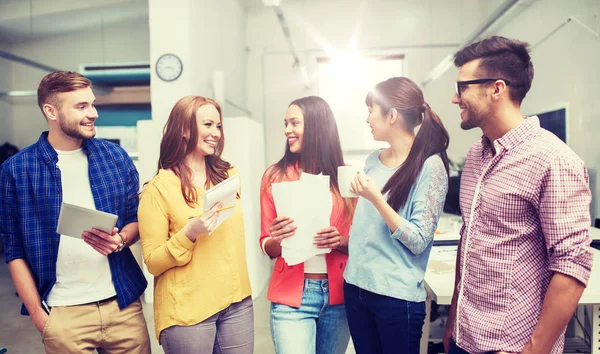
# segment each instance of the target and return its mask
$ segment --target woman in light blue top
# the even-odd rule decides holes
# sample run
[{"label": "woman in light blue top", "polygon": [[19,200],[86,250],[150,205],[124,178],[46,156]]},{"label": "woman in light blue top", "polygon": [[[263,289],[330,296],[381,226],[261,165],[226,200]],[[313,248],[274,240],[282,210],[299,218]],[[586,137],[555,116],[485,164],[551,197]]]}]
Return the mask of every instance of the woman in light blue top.
[{"label": "woman in light blue top", "polygon": [[424,276],[437,224],[442,211],[448,187],[448,160],[446,152],[449,140],[448,134],[440,119],[424,100],[423,93],[413,81],[401,77],[389,79],[380,83],[367,95],[366,103],[370,112],[367,120],[375,140],[389,142],[390,148],[377,150],[367,157],[364,169],[351,183],[350,190],[360,195],[349,237],[349,259],[344,273],[345,283],[344,287],[346,311],[353,343],[358,354],[395,353],[418,353],[425,315],[425,303]]}]

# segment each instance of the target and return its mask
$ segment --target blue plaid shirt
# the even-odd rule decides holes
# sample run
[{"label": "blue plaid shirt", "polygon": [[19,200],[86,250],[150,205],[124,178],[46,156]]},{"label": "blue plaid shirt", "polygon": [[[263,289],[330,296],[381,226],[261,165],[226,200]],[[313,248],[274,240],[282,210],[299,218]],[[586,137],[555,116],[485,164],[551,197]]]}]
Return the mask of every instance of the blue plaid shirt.
[{"label": "blue plaid shirt", "polygon": [[[61,173],[57,166],[58,154],[47,140],[48,132],[43,132],[36,143],[22,150],[3,163],[0,170],[0,234],[5,246],[5,259],[7,263],[15,259],[25,259],[30,267],[41,299],[45,300],[56,281],[56,266],[60,236],[56,230],[62,198]],[[137,220],[139,179],[137,170],[127,153],[118,145],[99,139],[83,140],[82,150],[87,154],[89,165],[89,178],[96,209],[101,211],[119,215],[116,227],[120,228]],[[129,247],[120,252],[111,254],[108,258],[119,305],[121,310],[140,297],[146,288],[147,282]],[[27,316],[27,311],[23,305],[21,313]]]}]

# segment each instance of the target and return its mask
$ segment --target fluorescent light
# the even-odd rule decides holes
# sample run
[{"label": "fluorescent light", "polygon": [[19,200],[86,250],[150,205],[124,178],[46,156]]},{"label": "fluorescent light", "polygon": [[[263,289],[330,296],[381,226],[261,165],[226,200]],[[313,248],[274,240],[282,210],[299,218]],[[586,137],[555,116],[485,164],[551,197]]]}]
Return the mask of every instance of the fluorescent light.
[{"label": "fluorescent light", "polygon": [[276,6],[280,6],[281,2],[281,0],[262,0],[264,6],[269,7]]}]

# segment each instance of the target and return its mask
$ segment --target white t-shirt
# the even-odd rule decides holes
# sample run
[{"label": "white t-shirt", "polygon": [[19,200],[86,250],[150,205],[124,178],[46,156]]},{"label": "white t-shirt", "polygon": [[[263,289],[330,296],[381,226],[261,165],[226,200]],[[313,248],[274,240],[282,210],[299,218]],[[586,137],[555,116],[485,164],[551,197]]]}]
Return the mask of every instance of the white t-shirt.
[{"label": "white t-shirt", "polygon": [[320,255],[316,255],[308,259],[304,263],[304,273],[321,274],[328,274],[327,269],[326,258],[324,254]]},{"label": "white t-shirt", "polygon": [[[56,267],[56,282],[48,295],[46,301],[49,306],[66,306],[83,304],[106,299],[117,294],[113,283],[109,265],[108,258],[95,250],[81,239],[67,236],[61,234]],[[95,205],[89,178],[87,155],[80,149],[72,151],[57,151],[59,160],[57,165],[61,173],[61,179],[63,202],[95,210]]]}]

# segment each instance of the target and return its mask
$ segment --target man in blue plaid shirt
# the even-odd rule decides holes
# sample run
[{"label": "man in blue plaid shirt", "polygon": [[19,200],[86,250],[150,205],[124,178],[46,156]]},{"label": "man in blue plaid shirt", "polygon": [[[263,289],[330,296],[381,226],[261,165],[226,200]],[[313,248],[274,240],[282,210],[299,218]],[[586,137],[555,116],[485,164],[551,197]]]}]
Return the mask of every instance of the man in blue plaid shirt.
[{"label": "man in blue plaid shirt", "polygon": [[[58,71],[45,76],[38,87],[38,103],[47,121],[49,130],[43,133],[36,143],[22,150],[4,163],[0,171],[0,234],[5,246],[5,258],[18,293],[24,304],[21,313],[30,315],[34,326],[40,332],[47,353],[81,353],[97,349],[103,353],[150,353],[149,337],[139,298],[148,284],[128,246],[138,240],[137,216],[139,180],[138,174],[128,154],[118,145],[95,138],[94,123],[98,117],[90,81],[78,73]],[[111,234],[96,230],[84,231],[82,235],[61,235],[55,232],[62,202],[118,215],[117,225]]]}]

